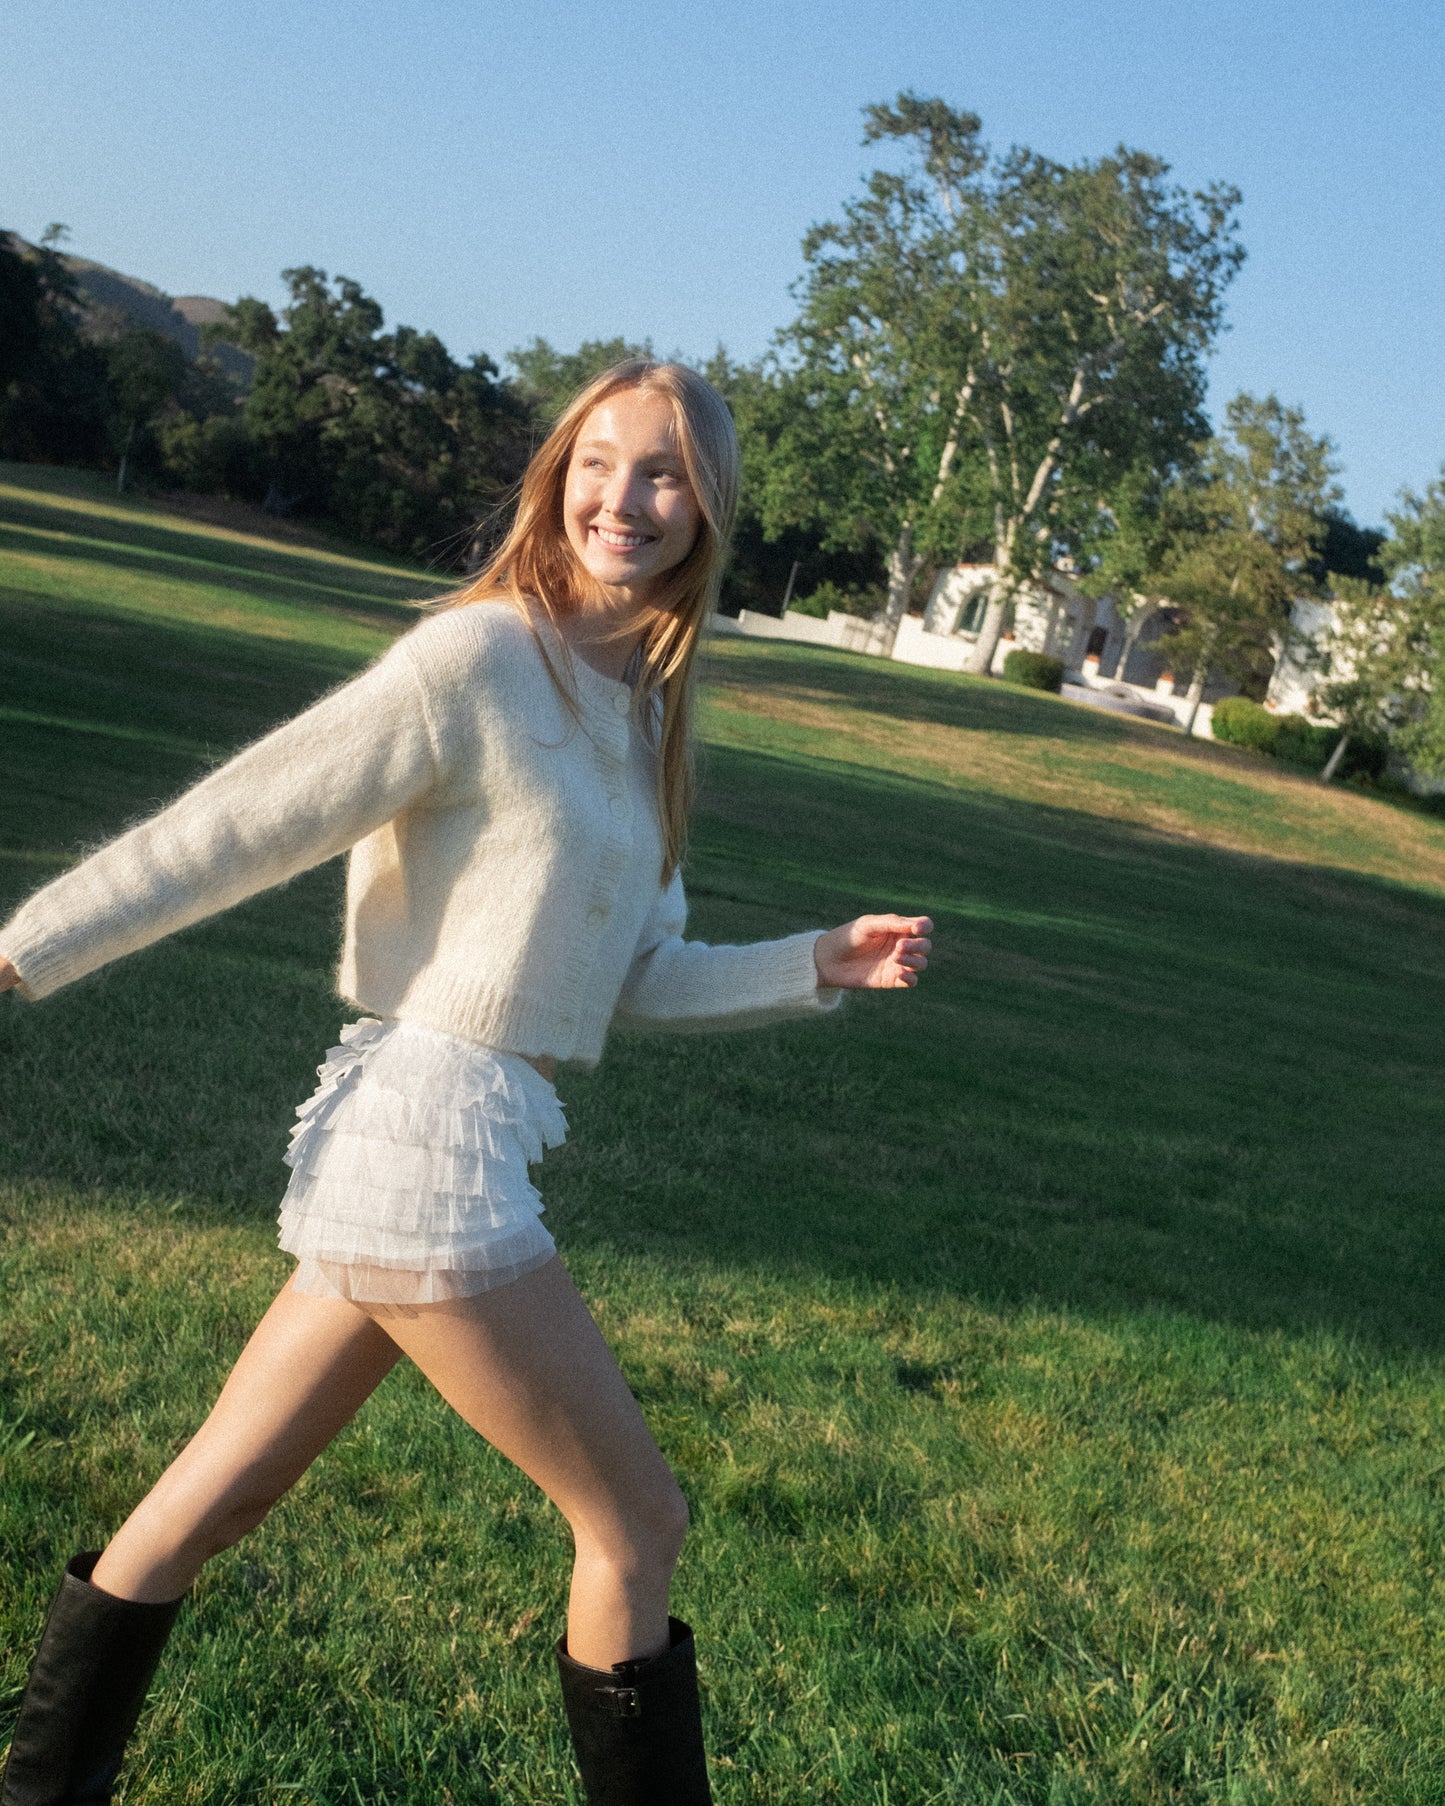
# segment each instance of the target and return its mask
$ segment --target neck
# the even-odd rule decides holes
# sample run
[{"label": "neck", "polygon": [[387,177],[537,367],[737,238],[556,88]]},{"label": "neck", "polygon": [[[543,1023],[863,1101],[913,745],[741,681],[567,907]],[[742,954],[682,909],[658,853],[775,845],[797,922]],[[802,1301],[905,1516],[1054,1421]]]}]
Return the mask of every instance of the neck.
[{"label": "neck", "polygon": [[560,617],[557,624],[572,653],[606,676],[618,682],[654,619],[654,610],[643,601],[615,599],[609,596],[606,600],[587,604],[575,612]]}]

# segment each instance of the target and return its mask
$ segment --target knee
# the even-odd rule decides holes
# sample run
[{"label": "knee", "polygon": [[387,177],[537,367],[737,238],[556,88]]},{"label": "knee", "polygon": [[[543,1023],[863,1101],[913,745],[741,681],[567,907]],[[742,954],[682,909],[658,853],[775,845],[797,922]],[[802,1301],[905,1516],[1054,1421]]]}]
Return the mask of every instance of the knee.
[{"label": "knee", "polygon": [[656,1503],[654,1518],[649,1527],[659,1549],[667,1553],[674,1564],[678,1559],[690,1522],[690,1514],[685,1494],[674,1480]]},{"label": "knee", "polygon": [[580,1549],[587,1547],[610,1565],[632,1574],[669,1572],[677,1563],[689,1523],[689,1510],[683,1493],[669,1474],[667,1480],[608,1516],[604,1524],[575,1529]]}]

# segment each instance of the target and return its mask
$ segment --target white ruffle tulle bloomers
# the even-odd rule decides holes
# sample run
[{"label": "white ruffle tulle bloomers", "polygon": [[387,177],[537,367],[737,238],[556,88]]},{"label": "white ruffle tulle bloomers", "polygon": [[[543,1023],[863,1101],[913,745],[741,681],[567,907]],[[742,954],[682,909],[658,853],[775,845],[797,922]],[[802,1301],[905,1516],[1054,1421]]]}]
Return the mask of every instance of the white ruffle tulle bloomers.
[{"label": "white ruffle tulle bloomers", "polygon": [[296,1290],[355,1301],[415,1305],[468,1296],[510,1282],[550,1260],[556,1245],[541,1221],[542,1199],[528,1178],[528,1166],[566,1139],[564,1110],[551,1083],[523,1057],[417,1025],[365,1018],[341,1030],[341,1045],[328,1050],[316,1093],[299,1107],[286,1162],[293,1170],[280,1213],[280,1247],[297,1257]]}]

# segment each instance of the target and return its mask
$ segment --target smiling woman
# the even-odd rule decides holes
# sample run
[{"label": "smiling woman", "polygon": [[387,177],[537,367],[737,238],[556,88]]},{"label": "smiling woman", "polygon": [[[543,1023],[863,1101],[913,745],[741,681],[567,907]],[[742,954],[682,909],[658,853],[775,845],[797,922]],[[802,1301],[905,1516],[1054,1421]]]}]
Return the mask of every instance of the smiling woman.
[{"label": "smiling woman", "polygon": [[694,547],[701,518],[679,447],[672,405],[661,393],[633,390],[614,395],[593,410],[572,453],[564,496],[564,523],[568,538],[583,567],[617,604],[637,610],[657,577],[681,564]]},{"label": "smiling woman", "polygon": [[482,575],[364,672],[35,895],[0,931],[0,989],[40,999],[114,959],[349,849],[348,898],[338,989],[369,1014],[341,1032],[293,1134],[279,1240],[298,1260],[196,1435],[103,1550],[71,1561],[47,1621],[10,1748],[0,1806],[92,1806],[107,1800],[180,1601],[204,1563],[258,1524],[404,1355],[452,1406],[538,1485],[567,1519],[577,1552],[558,1672],[581,1773],[594,1806],[700,1806],[709,1799],[691,1630],[668,1612],[669,1587],[689,1515],[683,1495],[554,1245],[527,1170],[567,1133],[552,1077],[559,1060],[594,1065],[615,1017],[674,1031],[726,1028],[832,1011],[843,988],[912,989],[928,961],[928,919],[884,914],[733,948],[686,940],[681,860],[691,787],[693,675],[700,632],[715,598],[737,490],[737,446],[725,404],[695,371],[641,360],[607,371],[567,410],[528,468],[513,529]]}]

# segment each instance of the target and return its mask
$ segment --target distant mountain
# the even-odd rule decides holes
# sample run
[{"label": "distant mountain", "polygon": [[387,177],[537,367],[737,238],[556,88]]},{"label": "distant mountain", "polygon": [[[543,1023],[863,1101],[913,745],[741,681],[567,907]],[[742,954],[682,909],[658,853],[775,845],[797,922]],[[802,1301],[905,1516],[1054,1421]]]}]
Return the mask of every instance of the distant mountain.
[{"label": "distant mountain", "polygon": [[[224,319],[227,303],[208,296],[172,297],[148,283],[99,263],[63,252],[59,259],[75,280],[82,306],[84,329],[90,337],[107,338],[136,328],[155,331],[177,342],[192,359],[201,354],[199,326]],[[227,374],[244,386],[249,386],[254,360],[238,348],[222,344],[209,348]]]}]

